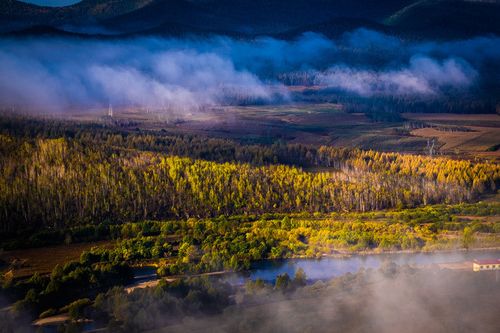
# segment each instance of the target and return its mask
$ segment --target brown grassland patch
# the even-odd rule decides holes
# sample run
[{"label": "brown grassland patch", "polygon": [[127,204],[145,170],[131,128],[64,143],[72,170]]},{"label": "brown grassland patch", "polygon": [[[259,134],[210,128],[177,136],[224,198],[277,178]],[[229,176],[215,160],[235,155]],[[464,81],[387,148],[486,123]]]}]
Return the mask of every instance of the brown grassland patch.
[{"label": "brown grassland patch", "polygon": [[68,245],[62,245],[39,248],[21,249],[17,250],[0,252],[0,259],[9,264],[3,271],[8,271],[12,269],[14,277],[27,277],[37,272],[43,274],[50,273],[57,264],[62,264],[79,259],[82,252],[88,250],[94,246],[105,247],[111,247],[113,243],[109,241],[100,241],[100,242],[72,244]]}]

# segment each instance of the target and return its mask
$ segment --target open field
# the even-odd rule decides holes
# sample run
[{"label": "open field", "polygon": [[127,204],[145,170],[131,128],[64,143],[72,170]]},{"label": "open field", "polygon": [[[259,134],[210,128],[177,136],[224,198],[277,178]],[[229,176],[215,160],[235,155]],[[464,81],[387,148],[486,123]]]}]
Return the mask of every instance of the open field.
[{"label": "open field", "polygon": [[403,114],[404,119],[412,120],[425,121],[453,125],[475,126],[496,127],[500,127],[500,115],[496,114],[462,114],[440,113],[407,113]]},{"label": "open field", "polygon": [[[448,155],[500,159],[500,150],[496,146],[500,144],[500,116],[496,114],[448,114],[408,113],[402,114],[402,119],[395,121],[374,121],[363,113],[347,113],[342,104],[324,103],[313,104],[299,103],[279,105],[211,107],[196,111],[181,113],[172,113],[167,110],[154,110],[139,108],[114,108],[113,118],[107,117],[108,109],[73,110],[69,119],[81,122],[100,122],[107,125],[134,132],[138,130],[164,131],[170,134],[188,134],[236,140],[243,143],[271,144],[277,142],[282,142],[368,149],[420,154],[428,154],[427,141],[436,138],[435,153]],[[47,117],[60,118],[56,113]]]},{"label": "open field", "polygon": [[[384,121],[373,121],[363,113],[351,113],[345,112],[342,105],[329,103],[313,104],[299,104],[286,105],[225,107],[210,108],[179,117],[160,110],[144,112],[136,109],[116,109],[113,123],[125,129],[162,130],[175,134],[192,134],[237,140],[246,143],[261,143],[268,144],[280,141],[292,143],[328,145],[421,154],[427,154],[427,140],[433,138],[437,139],[436,152],[440,154],[500,159],[500,150],[492,148],[500,143],[500,116],[493,114],[426,114],[410,113],[402,114],[403,120],[394,122]],[[71,117],[79,121],[110,121],[104,117],[106,110],[95,110],[91,112],[77,112]]]},{"label": "open field", "polygon": [[410,132],[414,136],[426,138],[436,138],[438,141],[439,152],[447,154],[469,155],[496,158],[500,158],[500,149],[492,149],[500,143],[500,116],[495,114],[462,115],[456,114],[405,114],[404,117],[410,121],[422,122],[426,127],[414,129]]},{"label": "open field", "polygon": [[57,264],[62,264],[79,259],[82,252],[96,246],[108,248],[112,246],[112,242],[108,241],[101,241],[99,242],[72,244],[39,248],[21,249],[17,250],[0,252],[0,259],[6,263],[10,264],[10,268],[3,268],[7,271],[11,269],[15,278],[26,277],[36,273],[45,274],[50,273]]},{"label": "open field", "polygon": [[163,130],[173,134],[193,134],[221,138],[233,139],[245,143],[258,143],[269,144],[280,141],[291,143],[330,145],[341,147],[356,147],[368,149],[417,153],[423,153],[426,145],[426,139],[416,136],[407,135],[399,130],[404,125],[400,122],[375,122],[363,113],[351,113],[345,112],[342,105],[329,103],[311,104],[296,104],[261,106],[238,106],[210,108],[194,112],[186,113],[181,116],[173,115],[164,110],[150,110],[146,112],[141,109],[115,109],[113,119],[106,117],[107,109],[95,110],[91,112],[79,110],[74,112],[70,119],[78,121],[101,121],[107,124],[113,124],[123,129],[134,131],[138,128],[144,130]]},{"label": "open field", "polygon": [[471,131],[463,132],[448,132],[432,128],[425,128],[413,130],[411,133],[416,136],[428,138],[437,138],[441,145],[439,149],[442,152],[454,152],[458,154],[463,153],[475,153],[486,156],[499,156],[500,152],[496,151],[486,151],[491,147],[497,144],[500,133],[499,129],[494,128],[470,126]]}]

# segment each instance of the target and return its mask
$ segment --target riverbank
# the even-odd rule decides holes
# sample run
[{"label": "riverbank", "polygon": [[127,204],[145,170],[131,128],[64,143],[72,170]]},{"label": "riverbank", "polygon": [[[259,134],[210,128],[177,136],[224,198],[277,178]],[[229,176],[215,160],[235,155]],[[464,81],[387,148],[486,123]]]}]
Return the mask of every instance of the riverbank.
[{"label": "riverbank", "polygon": [[[377,249],[372,250],[354,251],[356,252],[344,251],[337,251],[337,253],[331,254],[326,253],[322,254],[322,257],[337,258],[342,258],[349,257],[355,255],[361,256],[368,255],[374,255],[397,254],[413,254],[418,253],[431,254],[446,253],[465,252],[463,253],[472,252],[479,252],[500,250],[500,245],[495,247],[485,247],[465,249],[466,248],[450,249],[444,249],[422,250],[411,249],[409,250],[383,250],[381,251]],[[306,257],[295,257],[298,258],[308,258]],[[308,257],[312,259],[317,257]]]},{"label": "riverbank", "polygon": [[173,282],[179,279],[196,277],[207,276],[218,276],[228,274],[233,272],[226,270],[222,271],[210,272],[190,275],[178,275],[172,276],[160,277],[156,275],[151,275],[146,278],[138,278],[141,280],[125,287],[125,292],[130,293],[137,289],[141,289],[151,287],[155,287],[163,280],[167,282]]},{"label": "riverbank", "polygon": [[[267,281],[274,281],[278,275],[288,274],[292,278],[298,269],[302,269],[305,273],[308,280],[314,281],[319,280],[326,280],[331,278],[349,273],[355,273],[361,269],[376,269],[384,265],[391,263],[401,266],[406,265],[414,267],[432,267],[470,269],[472,272],[472,266],[471,262],[475,259],[500,258],[500,248],[485,250],[473,251],[422,252],[404,253],[382,253],[344,256],[340,257],[327,256],[320,258],[296,258],[272,260],[265,260],[254,263],[249,271],[240,275],[246,279],[248,278],[253,280],[260,279]],[[242,284],[242,279],[238,282]]]}]

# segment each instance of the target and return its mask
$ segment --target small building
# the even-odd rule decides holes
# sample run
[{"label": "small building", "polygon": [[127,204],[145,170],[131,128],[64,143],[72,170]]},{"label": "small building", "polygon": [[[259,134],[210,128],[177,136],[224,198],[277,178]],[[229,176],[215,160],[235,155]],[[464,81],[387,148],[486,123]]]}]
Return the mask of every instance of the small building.
[{"label": "small building", "polygon": [[478,271],[495,270],[500,270],[500,259],[483,259],[481,260],[474,260],[473,263],[473,271],[478,272]]}]

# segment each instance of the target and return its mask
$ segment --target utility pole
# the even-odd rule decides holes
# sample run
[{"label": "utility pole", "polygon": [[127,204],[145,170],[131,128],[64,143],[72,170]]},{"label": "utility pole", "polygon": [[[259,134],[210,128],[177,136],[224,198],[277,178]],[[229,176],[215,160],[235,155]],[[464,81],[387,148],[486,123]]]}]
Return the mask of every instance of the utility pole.
[{"label": "utility pole", "polygon": [[427,148],[429,156],[431,156],[432,157],[434,153],[435,141],[435,140],[433,137],[431,141],[431,139],[427,139]]},{"label": "utility pole", "polygon": [[113,109],[111,104],[110,102],[108,109],[108,115],[111,119],[113,116]]}]

